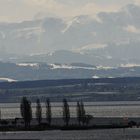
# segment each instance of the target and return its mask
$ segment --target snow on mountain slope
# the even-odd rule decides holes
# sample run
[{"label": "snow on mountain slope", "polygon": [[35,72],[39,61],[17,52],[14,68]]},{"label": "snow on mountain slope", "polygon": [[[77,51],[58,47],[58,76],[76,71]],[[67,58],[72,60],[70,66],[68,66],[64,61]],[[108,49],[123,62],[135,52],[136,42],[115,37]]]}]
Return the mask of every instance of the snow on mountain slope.
[{"label": "snow on mountain slope", "polygon": [[83,66],[74,66],[70,64],[69,65],[67,64],[50,64],[52,70],[53,69],[82,69],[93,70],[97,69],[93,66],[89,67]]},{"label": "snow on mountain slope", "polygon": [[0,78],[0,82],[13,82],[18,81],[13,79],[8,78]]},{"label": "snow on mountain slope", "polygon": [[10,82],[18,80],[19,81],[34,80],[53,79],[74,79],[101,78],[123,77],[140,77],[140,66],[136,66],[136,65],[132,67],[132,65],[128,67],[124,66],[120,67],[113,67],[95,66],[87,64],[78,63],[66,64],[60,64],[56,63],[54,64],[42,63],[37,62],[37,63],[12,63],[5,63],[0,62],[0,70],[1,68],[0,75],[0,81],[8,81]]}]

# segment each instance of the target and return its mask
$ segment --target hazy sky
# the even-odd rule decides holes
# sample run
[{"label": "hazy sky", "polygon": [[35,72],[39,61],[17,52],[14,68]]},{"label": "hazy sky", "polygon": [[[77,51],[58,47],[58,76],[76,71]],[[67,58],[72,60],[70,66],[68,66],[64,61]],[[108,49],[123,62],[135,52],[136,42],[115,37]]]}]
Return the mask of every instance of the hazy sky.
[{"label": "hazy sky", "polygon": [[99,12],[102,11],[116,11],[122,7],[130,3],[133,3],[140,4],[140,0],[0,0],[0,21],[7,22],[14,22],[33,19],[34,18],[38,18],[42,16],[50,16],[69,17],[78,15],[82,15],[84,14],[94,16]]}]

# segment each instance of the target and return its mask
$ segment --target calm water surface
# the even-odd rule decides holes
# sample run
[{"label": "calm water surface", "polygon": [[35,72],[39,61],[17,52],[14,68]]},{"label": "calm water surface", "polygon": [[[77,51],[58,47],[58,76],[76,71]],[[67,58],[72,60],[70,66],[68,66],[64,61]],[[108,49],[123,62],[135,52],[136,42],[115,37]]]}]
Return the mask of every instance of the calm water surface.
[{"label": "calm water surface", "polygon": [[[140,117],[140,102],[86,102],[85,105],[85,107],[87,114],[90,114],[94,116],[95,117]],[[4,118],[10,118],[21,117],[20,114],[20,104],[18,103],[6,103],[4,104],[0,104],[1,114],[2,114],[1,117]],[[62,115],[62,103],[51,103],[52,107],[53,117],[61,117]],[[75,116],[76,114],[76,104],[74,103],[69,103],[70,106],[71,116]],[[42,110],[44,117],[45,115],[45,104],[42,103],[42,104],[43,112]],[[35,104],[32,104],[33,112],[34,115],[35,113]]]}]

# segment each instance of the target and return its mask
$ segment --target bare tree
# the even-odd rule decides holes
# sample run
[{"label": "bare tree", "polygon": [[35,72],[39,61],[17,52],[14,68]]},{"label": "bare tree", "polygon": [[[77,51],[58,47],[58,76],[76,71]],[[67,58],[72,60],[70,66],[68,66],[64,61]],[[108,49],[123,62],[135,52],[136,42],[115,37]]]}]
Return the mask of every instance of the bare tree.
[{"label": "bare tree", "polygon": [[70,114],[69,105],[66,99],[63,99],[63,119],[65,123],[66,126],[70,125],[69,124],[70,118]]},{"label": "bare tree", "polygon": [[48,97],[46,100],[46,119],[49,126],[51,125],[52,116],[51,107],[50,99]]},{"label": "bare tree", "polygon": [[36,119],[37,119],[39,126],[42,120],[42,109],[41,104],[39,99],[37,99],[36,104]]},{"label": "bare tree", "polygon": [[32,113],[31,102],[25,97],[23,97],[21,101],[20,108],[22,118],[23,117],[25,125],[25,128],[30,127],[30,123],[32,118]]}]

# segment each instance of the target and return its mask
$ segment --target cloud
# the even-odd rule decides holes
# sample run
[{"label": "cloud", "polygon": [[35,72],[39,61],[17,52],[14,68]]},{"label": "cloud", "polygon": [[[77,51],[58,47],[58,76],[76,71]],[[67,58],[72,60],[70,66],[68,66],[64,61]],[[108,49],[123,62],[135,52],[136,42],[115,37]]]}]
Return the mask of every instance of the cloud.
[{"label": "cloud", "polygon": [[56,15],[62,17],[70,17],[80,15],[89,15],[94,16],[98,13],[102,11],[107,12],[116,11],[120,9],[123,5],[128,4],[126,3],[131,0],[126,0],[127,2],[124,3],[121,2],[117,3],[115,1],[110,3],[111,2],[105,2],[109,4],[104,4],[106,3],[99,0],[75,0],[68,1],[60,0],[29,0],[31,1],[26,1],[31,4],[35,4],[35,5],[40,7],[42,10],[42,12],[51,13],[54,15]]},{"label": "cloud", "polygon": [[134,3],[140,5],[140,1],[138,0],[134,0]]},{"label": "cloud", "polygon": [[36,16],[37,15],[51,16],[64,17],[71,17],[79,15],[85,15],[96,16],[97,13],[102,11],[107,12],[116,11],[122,7],[123,6],[129,3],[140,3],[139,0],[116,0],[91,0],[0,0],[0,21],[16,21],[29,20]]},{"label": "cloud", "polygon": [[15,22],[19,21],[28,20],[34,17],[32,16],[37,13],[35,12],[39,12],[32,4],[32,6],[26,3],[26,0],[0,0],[0,21],[9,22]]}]

